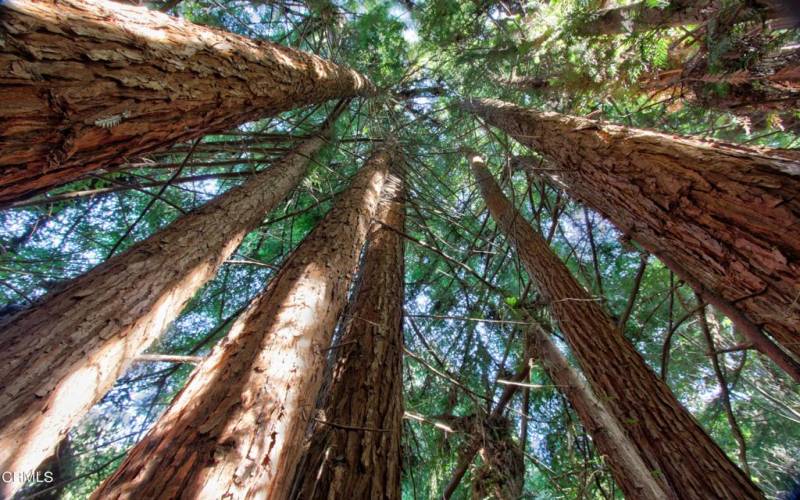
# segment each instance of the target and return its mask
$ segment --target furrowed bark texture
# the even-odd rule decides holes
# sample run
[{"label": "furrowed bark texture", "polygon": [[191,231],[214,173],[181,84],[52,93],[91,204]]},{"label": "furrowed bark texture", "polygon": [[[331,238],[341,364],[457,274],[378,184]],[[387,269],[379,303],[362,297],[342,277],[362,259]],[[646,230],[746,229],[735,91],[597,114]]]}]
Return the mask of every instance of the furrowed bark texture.
[{"label": "furrowed bark texture", "polygon": [[[233,189],[194,212],[180,218],[164,229],[69,283],[65,289],[43,297],[40,302],[10,318],[0,328],[3,349],[0,353],[0,470],[30,471],[52,453],[71,426],[105,394],[134,358],[159,336],[192,297],[215,273],[219,267],[236,249],[246,234],[258,226],[269,211],[289,194],[304,176],[311,155],[324,144],[323,138],[312,138],[298,146],[297,150],[239,187]],[[0,497],[10,492],[14,483],[1,485]]]},{"label": "furrowed bark texture", "polygon": [[304,105],[323,102],[331,98],[370,94],[375,88],[360,74],[304,52],[263,41],[258,41],[191,23],[145,8],[98,0],[5,0],[0,7],[0,103],[0,202],[7,202],[73,180],[94,169],[107,167],[141,154],[165,148],[169,145]]},{"label": "furrowed bark texture", "polygon": [[[552,113],[540,113],[499,101],[486,99],[467,102],[464,106],[522,143],[553,159],[561,170],[549,177],[574,197],[599,211],[623,232],[654,254],[683,279],[694,281],[741,313],[753,324],[764,328],[786,349],[800,357],[800,164],[795,160],[744,147],[598,123],[591,120]],[[797,363],[785,356],[769,352],[767,347],[763,351],[790,373],[796,373]]]},{"label": "furrowed bark texture", "polygon": [[571,367],[566,359],[539,325],[534,324],[528,331],[528,337],[531,341],[533,354],[541,363],[548,376],[567,398],[579,417],[585,429],[590,435],[595,446],[608,465],[615,480],[622,490],[625,498],[630,500],[675,499],[680,498],[667,492],[640,455],[638,450],[616,418],[611,413],[604,402],[598,399],[577,371]]},{"label": "furrowed bark texture", "polygon": [[[716,109],[734,113],[748,134],[750,128],[769,126],[791,130],[797,128],[797,120],[793,112],[800,102],[800,54],[795,46],[787,45],[763,56],[743,69],[738,68],[743,43],[734,45],[719,57],[724,61],[730,61],[727,68],[715,68],[711,72],[708,53],[701,51],[686,60],[679,60],[674,68],[643,76],[640,80],[642,89],[652,93],[653,97],[661,98],[682,99],[700,107]],[[726,86],[726,91],[720,94],[718,86],[723,82]]]},{"label": "furrowed bark texture", "polygon": [[670,493],[682,499],[735,498],[763,498],[761,493],[724,453],[680,404],[666,385],[656,376],[602,308],[575,279],[564,264],[551,250],[542,236],[527,223],[505,197],[480,158],[476,156],[471,162],[472,170],[491,215],[515,248],[527,271],[538,286],[543,298],[549,303],[562,331],[597,397],[608,402],[608,407],[625,429],[654,476],[662,479]]},{"label": "furrowed bark texture", "polygon": [[347,290],[378,203],[391,155],[387,149],[374,154],[331,210],[290,256],[277,275],[234,324],[226,338],[195,371],[184,388],[149,433],[131,450],[120,468],[95,491],[92,498],[99,499],[287,498],[296,466],[299,461],[308,421],[312,417],[324,370],[326,355],[335,326],[347,300]]},{"label": "furrowed bark texture", "polygon": [[383,224],[404,230],[404,190],[400,176],[391,175],[384,186],[381,205],[371,230],[363,263],[359,289],[350,309],[347,327],[338,344],[339,356],[336,362],[327,399],[319,416],[302,465],[297,470],[292,498],[303,500],[353,497],[359,499],[400,499],[402,408],[402,327],[404,284],[403,237]]}]

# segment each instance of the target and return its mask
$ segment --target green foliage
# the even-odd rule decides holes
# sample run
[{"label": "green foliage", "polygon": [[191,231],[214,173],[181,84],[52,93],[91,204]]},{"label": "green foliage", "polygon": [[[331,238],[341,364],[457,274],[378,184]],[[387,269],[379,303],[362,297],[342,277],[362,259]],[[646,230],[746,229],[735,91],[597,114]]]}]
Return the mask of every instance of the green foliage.
[{"label": "green foliage", "polygon": [[[554,324],[516,256],[485,211],[461,152],[466,147],[483,154],[522,216],[547,235],[552,232],[552,247],[586,288],[614,315],[621,315],[632,293],[641,255],[610,224],[531,172],[510,170],[511,157],[535,154],[455,109],[454,103],[465,96],[484,96],[510,100],[536,109],[591,116],[624,125],[775,147],[797,147],[796,135],[768,124],[748,133],[730,112],[706,103],[742,90],[731,81],[704,81],[695,90],[701,101],[643,91],[642,82],[701,57],[711,76],[760,67],[776,47],[797,40],[794,30],[748,39],[754,21],[726,30],[722,22],[593,38],[581,37],[577,29],[605,2],[572,0],[487,2],[450,0],[267,2],[186,0],[175,10],[190,20],[308,50],[363,71],[382,89],[373,100],[354,100],[337,122],[333,141],[315,157],[313,169],[298,189],[246,238],[230,262],[196,296],[151,352],[177,354],[205,354],[225,335],[233,319],[265,285],[286,257],[320,220],[378,140],[393,137],[402,143],[409,193],[406,232],[405,346],[416,357],[404,357],[404,404],[407,414],[425,417],[404,419],[403,497],[438,498],[451,476],[467,438],[463,431],[444,429],[457,417],[486,414],[501,395],[506,380],[525,362],[522,311],[534,311],[542,322]],[[250,135],[211,134],[200,143],[210,146],[188,162],[228,161],[225,165],[186,168],[180,177],[217,175],[204,180],[169,185],[154,203],[157,187],[140,186],[167,182],[187,151],[153,155],[145,161],[54,189],[34,205],[0,212],[0,306],[11,312],[102,262],[115,246],[119,252],[243,181],[246,173],[265,168],[295,142],[288,138],[314,132],[333,104],[291,111],[238,128],[237,134],[267,133],[279,135],[257,140]],[[735,462],[738,449],[720,400],[719,387],[697,319],[697,302],[690,289],[651,256],[624,332],[656,373],[662,370],[666,338],[670,338],[666,381],[679,398]],[[528,409],[517,394],[506,412],[517,444],[523,419],[527,419],[525,498],[622,498],[607,468],[567,402],[537,363],[531,371]],[[753,477],[770,497],[777,497],[800,471],[800,392],[781,372],[753,350],[720,354],[737,421],[745,434]],[[149,428],[185,381],[192,367],[160,363],[136,364],[71,435],[75,462],[63,498],[84,498],[118,464],[122,454]],[[725,318],[713,311],[717,348],[736,346],[742,340]],[[532,76],[548,81],[542,88],[520,89],[507,84],[512,76]],[[95,194],[52,203],[48,197],[85,191]],[[469,471],[455,497],[469,497]],[[403,90],[439,88],[404,100]],[[753,48],[733,60],[725,55],[744,47]],[[666,8],[664,1],[646,0],[650,7]],[[586,219],[592,226],[593,250]],[[242,144],[233,148],[213,143]]]}]

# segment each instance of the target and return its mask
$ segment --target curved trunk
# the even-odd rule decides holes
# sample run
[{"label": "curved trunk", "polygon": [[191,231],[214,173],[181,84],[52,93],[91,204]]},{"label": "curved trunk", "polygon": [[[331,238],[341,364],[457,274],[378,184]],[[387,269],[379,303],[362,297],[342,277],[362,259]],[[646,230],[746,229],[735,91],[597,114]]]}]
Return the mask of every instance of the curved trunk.
[{"label": "curved trunk", "polygon": [[608,402],[608,408],[624,427],[650,470],[663,480],[665,488],[676,497],[684,499],[731,498],[763,498],[762,494],[713,441],[676,399],[665,383],[656,376],[602,308],[576,280],[565,265],[551,250],[543,237],[526,222],[505,197],[479,157],[474,157],[471,162],[473,174],[494,220],[514,246],[526,270],[538,286],[542,296],[550,305],[564,335],[597,397]]},{"label": "curved trunk", "polygon": [[98,0],[5,0],[0,7],[0,103],[0,199],[3,204],[75,179],[95,169],[108,167],[135,156],[163,149],[173,144],[295,108],[336,98],[372,93],[375,87],[362,75],[313,55],[265,41],[258,41],[191,23],[145,8]]},{"label": "curved trunk", "polygon": [[295,486],[291,498],[304,500],[352,497],[363,498],[400,499],[402,407],[402,335],[404,260],[402,235],[382,224],[404,230],[404,188],[399,177],[391,176],[383,190],[381,206],[372,229],[363,263],[360,284],[349,313],[346,329],[338,344],[339,357],[335,364],[330,390],[319,416],[302,465],[295,475]]},{"label": "curved trunk", "polygon": [[287,498],[300,456],[308,422],[311,417],[324,372],[326,353],[337,321],[346,303],[347,291],[380,196],[390,158],[389,150],[381,150],[373,155],[332,209],[290,256],[268,286],[236,321],[225,339],[195,371],[185,386],[153,428],[130,452],[119,469],[93,493],[94,499],[185,498]]},{"label": "curved trunk", "polygon": [[500,101],[485,99],[463,103],[467,108],[521,142],[554,160],[560,170],[548,176],[575,198],[593,207],[704,295],[704,299],[728,315],[754,345],[796,379],[800,381],[800,365],[758,331],[762,326],[785,348],[800,357],[800,169],[796,160],[742,146],[680,137],[552,113],[540,113]]},{"label": "curved trunk", "polygon": [[[63,290],[47,295],[31,307],[11,317],[0,326],[3,348],[0,354],[0,470],[31,471],[52,452],[70,428],[106,393],[135,357],[160,335],[186,304],[237,248],[244,237],[261,223],[265,215],[288,195],[305,175],[310,156],[325,143],[318,137],[310,139],[270,168],[197,210],[178,219],[164,229],[70,282]],[[2,484],[0,496],[9,495],[17,484]]]}]

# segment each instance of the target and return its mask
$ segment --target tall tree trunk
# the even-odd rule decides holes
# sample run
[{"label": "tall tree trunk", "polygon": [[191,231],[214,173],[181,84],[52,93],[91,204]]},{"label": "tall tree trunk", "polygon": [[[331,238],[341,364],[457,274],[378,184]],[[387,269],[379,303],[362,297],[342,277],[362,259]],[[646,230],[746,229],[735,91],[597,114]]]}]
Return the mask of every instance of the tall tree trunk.
[{"label": "tall tree trunk", "polygon": [[586,431],[591,435],[594,445],[600,454],[604,456],[615,480],[622,490],[626,499],[641,500],[672,498],[679,498],[667,492],[661,480],[653,474],[619,421],[613,416],[604,402],[597,398],[576,370],[570,366],[566,358],[558,349],[539,325],[535,323],[528,331],[528,337],[532,343],[532,355],[541,361],[542,365],[548,376],[567,398],[579,417]]},{"label": "tall tree trunk", "polygon": [[7,0],[0,7],[0,30],[4,36],[0,45],[0,133],[0,204],[71,181],[94,169],[105,168],[135,156],[165,148],[169,145],[304,105],[374,92],[372,84],[360,74],[304,52],[263,41],[258,41],[190,23],[146,8],[98,0]]},{"label": "tall tree trunk", "polygon": [[679,137],[557,114],[536,112],[500,101],[484,99],[465,102],[463,106],[513,136],[516,140],[554,159],[560,170],[556,173],[544,173],[578,199],[599,211],[628,237],[638,242],[704,296],[705,300],[730,317],[754,345],[799,381],[800,366],[761,332],[763,326],[787,349],[800,357],[800,167],[796,161],[741,146]]},{"label": "tall tree trunk", "polygon": [[701,23],[714,9],[716,2],[710,1],[673,0],[666,8],[653,7],[646,2],[639,2],[628,5],[600,10],[591,14],[578,31],[579,35],[588,36],[607,35],[639,32],[651,29],[665,28],[693,23]]},{"label": "tall tree trunk", "polygon": [[[700,24],[714,16],[724,3],[717,0],[672,0],[665,8],[653,7],[650,2],[644,1],[623,6],[600,10],[591,15],[578,30],[578,34],[585,36],[612,35],[626,33],[635,33],[655,29],[660,29],[691,24]],[[766,19],[770,19],[787,16],[776,0],[758,0],[753,2],[746,8],[741,8],[738,17],[742,19],[749,15],[759,15]]]},{"label": "tall tree trunk", "polygon": [[763,498],[762,494],[728,458],[676,399],[664,382],[656,376],[602,308],[570,273],[566,266],[550,249],[543,237],[527,223],[505,197],[480,157],[475,156],[471,162],[472,170],[492,217],[514,246],[531,278],[536,282],[543,298],[551,305],[552,311],[595,393],[601,400],[608,401],[608,407],[625,428],[648,467],[657,477],[661,477],[670,493],[682,499],[732,498]]},{"label": "tall tree trunk", "polygon": [[404,286],[404,257],[402,235],[384,225],[404,231],[404,189],[400,176],[390,176],[383,188],[381,205],[370,235],[362,269],[360,284],[353,304],[348,311],[350,315],[346,329],[338,344],[339,357],[335,365],[327,401],[320,413],[302,465],[295,475],[295,486],[291,498],[302,500],[337,498],[363,498],[400,499],[402,406],[402,325]]},{"label": "tall tree trunk", "polygon": [[265,291],[256,298],[232,327],[227,337],[195,371],[185,387],[145,438],[131,450],[118,471],[103,483],[93,495],[94,499],[184,498],[287,498],[300,456],[304,438],[322,380],[327,350],[337,321],[346,303],[347,291],[379,199],[392,153],[385,148],[373,155],[329,213],[290,256]]},{"label": "tall tree trunk", "polygon": [[[36,304],[0,323],[0,339],[4,348],[0,352],[0,470],[29,471],[50,455],[72,425],[102,397],[138,354],[157,338],[191,298],[216,272],[219,267],[236,249],[246,234],[258,226],[266,214],[289,194],[304,176],[310,156],[325,143],[322,137],[307,140],[270,168],[190,214],[182,217],[152,236],[70,282],[67,287],[44,297]],[[9,494],[14,484],[3,484],[0,497]]]},{"label": "tall tree trunk", "polygon": [[474,468],[471,485],[473,500],[516,500],[523,497],[524,477],[524,456],[521,450],[511,437],[511,424],[504,416],[492,419],[488,419],[475,428],[473,438],[479,443],[477,446],[481,464]]},{"label": "tall tree trunk", "polygon": [[[790,45],[762,55],[742,69],[740,60],[741,54],[746,48],[766,43],[763,39],[754,36],[754,40],[744,40],[719,57],[724,67],[709,73],[709,50],[705,48],[685,61],[679,61],[679,67],[641,77],[640,82],[642,89],[655,92],[658,97],[686,100],[694,105],[732,113],[741,119],[747,119],[753,125],[768,121],[758,116],[767,113],[779,113],[787,128],[792,128],[794,111],[800,101],[800,57],[795,46]],[[724,92],[719,88],[724,84]]]}]

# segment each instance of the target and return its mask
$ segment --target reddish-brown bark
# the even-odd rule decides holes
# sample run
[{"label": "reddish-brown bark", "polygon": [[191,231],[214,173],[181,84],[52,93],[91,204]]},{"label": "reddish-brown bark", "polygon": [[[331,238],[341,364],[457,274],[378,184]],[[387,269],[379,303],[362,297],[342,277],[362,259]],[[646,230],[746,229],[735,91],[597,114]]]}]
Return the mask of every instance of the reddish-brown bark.
[{"label": "reddish-brown bark", "polygon": [[[324,138],[318,137],[305,141],[292,153],[243,185],[233,189],[194,212],[180,218],[154,235],[70,282],[66,288],[46,296],[33,306],[6,320],[0,327],[3,348],[0,354],[0,470],[31,471],[52,452],[71,426],[103,396],[134,358],[156,339],[192,297],[216,272],[219,267],[236,249],[246,234],[258,226],[269,211],[285,198],[304,176],[311,155],[324,144]],[[9,495],[17,483],[5,483],[0,496]]]},{"label": "reddish-brown bark", "polygon": [[374,86],[360,74],[304,52],[263,41],[258,41],[187,22],[146,8],[99,0],[9,0],[2,3],[0,63],[0,202],[7,202],[72,180],[94,169],[107,167],[144,153],[166,148],[176,141],[182,141],[304,105],[373,92]]},{"label": "reddish-brown bark", "polygon": [[609,410],[606,403],[597,398],[576,370],[570,364],[539,325],[534,323],[527,333],[534,358],[539,360],[547,375],[567,398],[580,419],[584,428],[589,434],[599,454],[604,457],[604,462],[608,465],[615,480],[623,492],[626,499],[632,500],[671,499],[679,498],[665,490],[658,478],[654,476],[620,423]]},{"label": "reddish-brown bark", "polygon": [[678,61],[677,67],[641,77],[640,84],[643,89],[655,93],[654,97],[676,100],[680,99],[705,108],[711,108],[735,114],[748,129],[780,122],[783,127],[791,130],[798,123],[792,114],[800,101],[800,55],[794,46],[787,46],[765,55],[743,69],[738,66],[742,63],[738,60],[743,50],[751,45],[745,44],[731,48],[721,59],[733,67],[719,69],[710,74],[707,50],[702,50],[685,61]]},{"label": "reddish-brown bark", "polygon": [[628,236],[659,257],[673,271],[698,289],[707,299],[729,316],[738,311],[740,318],[732,318],[754,344],[796,379],[800,376],[798,363],[758,332],[763,326],[783,347],[800,357],[800,163],[779,153],[607,124],[583,118],[533,111],[504,102],[486,99],[467,102],[464,106],[521,142],[554,160],[559,172],[542,172],[576,198],[599,211]]},{"label": "reddish-brown bark", "polygon": [[480,159],[476,157],[471,163],[473,173],[492,217],[513,245],[531,278],[535,281],[543,298],[547,301],[593,390],[622,425],[639,451],[641,458],[656,477],[663,479],[664,486],[670,494],[683,499],[734,498],[763,498],[762,494],[713,441],[676,399],[667,386],[651,370],[595,299],[579,284],[562,261],[552,252],[544,238],[525,221],[509,202]]},{"label": "reddish-brown bark", "polygon": [[391,175],[384,186],[381,205],[370,233],[366,253],[363,260],[360,284],[353,302],[349,308],[346,329],[338,343],[339,356],[334,367],[326,402],[320,412],[301,467],[297,470],[292,498],[304,500],[353,497],[360,498],[400,499],[402,407],[402,384],[404,269],[403,237],[382,224],[404,230],[404,189],[400,175]]},{"label": "reddish-brown bark", "polygon": [[374,154],[331,210],[290,256],[264,292],[257,297],[235,323],[226,338],[195,371],[185,386],[153,428],[129,453],[120,468],[94,492],[94,499],[186,498],[287,498],[301,453],[303,441],[323,377],[326,355],[336,323],[346,303],[348,286],[377,207],[392,151],[384,149]]}]

